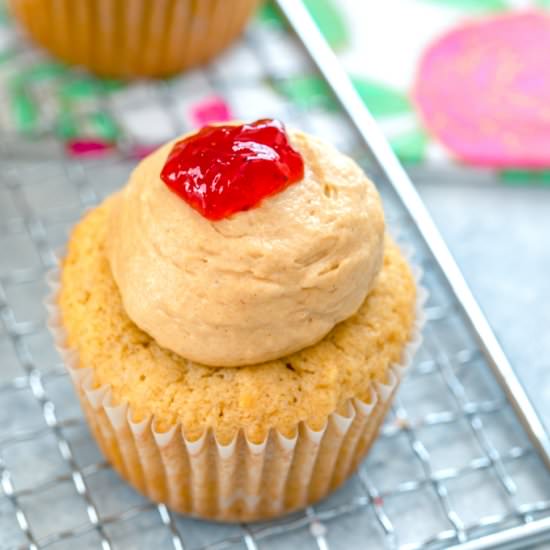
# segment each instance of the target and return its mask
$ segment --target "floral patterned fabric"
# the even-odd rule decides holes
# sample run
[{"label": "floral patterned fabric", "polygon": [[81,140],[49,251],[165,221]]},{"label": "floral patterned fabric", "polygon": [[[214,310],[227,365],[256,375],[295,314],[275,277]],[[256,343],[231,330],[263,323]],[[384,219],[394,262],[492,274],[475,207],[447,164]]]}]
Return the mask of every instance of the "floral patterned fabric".
[{"label": "floral patterned fabric", "polygon": [[[380,124],[399,157],[406,163],[464,163],[504,170],[506,175],[525,174],[525,170],[542,174],[550,164],[550,150],[544,144],[550,132],[550,77],[545,68],[546,43],[550,43],[550,18],[547,0],[386,0],[379,2],[348,0],[303,0],[327,40],[336,51],[364,101]],[[74,155],[101,152],[121,143],[132,143],[137,154],[144,154],[174,131],[170,121],[154,104],[131,115],[126,112],[127,98],[151,93],[151,85],[143,84],[128,86],[118,82],[97,80],[88,75],[68,68],[34,52],[21,59],[18,34],[3,8],[0,12],[0,80],[5,83],[0,111],[0,125],[15,133],[30,136],[53,132]],[[226,100],[199,83],[187,89],[184,101],[177,107],[190,126],[214,120],[226,120],[235,114]],[[279,82],[279,89],[294,103],[308,106],[314,103],[328,112],[335,107],[324,83],[312,70]],[[257,25],[284,31],[284,22],[269,2],[259,11]],[[119,95],[121,110],[104,107],[108,96],[111,106]]]}]

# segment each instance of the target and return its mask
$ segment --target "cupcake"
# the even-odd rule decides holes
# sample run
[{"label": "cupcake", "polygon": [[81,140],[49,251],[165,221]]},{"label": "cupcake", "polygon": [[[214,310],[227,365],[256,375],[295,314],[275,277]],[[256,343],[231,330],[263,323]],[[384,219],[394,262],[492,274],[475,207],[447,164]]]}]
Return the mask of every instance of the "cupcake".
[{"label": "cupcake", "polygon": [[117,77],[160,77],[170,75],[206,61],[222,50],[240,34],[249,18],[258,5],[258,0],[154,0],[8,0],[12,13],[22,24],[32,39],[60,59],[70,64],[81,65],[102,76]]},{"label": "cupcake", "polygon": [[282,515],[316,502],[351,476],[373,441],[400,379],[419,341],[421,295],[407,261],[386,232],[379,194],[356,163],[327,144],[297,130],[287,131],[278,121],[264,120],[253,123],[208,127],[163,146],[138,165],[124,189],[87,214],[72,233],[60,273],[54,274],[49,323],[71,374],[95,438],[111,465],[137,490],[179,512],[203,518],[227,521],[250,521]]}]

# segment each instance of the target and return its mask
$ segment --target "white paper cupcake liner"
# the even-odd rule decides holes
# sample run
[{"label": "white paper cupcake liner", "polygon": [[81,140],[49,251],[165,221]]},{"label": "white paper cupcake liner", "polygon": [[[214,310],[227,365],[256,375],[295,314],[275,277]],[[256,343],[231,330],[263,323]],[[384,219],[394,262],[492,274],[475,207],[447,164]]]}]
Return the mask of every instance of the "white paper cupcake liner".
[{"label": "white paper cupcake liner", "polygon": [[388,369],[387,384],[373,383],[368,402],[352,398],[347,404],[345,416],[335,412],[329,415],[323,428],[317,432],[302,422],[297,424],[294,437],[287,438],[273,428],[261,444],[250,442],[242,430],[227,446],[220,444],[210,429],[194,442],[186,438],[180,425],[173,426],[168,432],[158,432],[153,417],[136,422],[128,404],[114,402],[109,386],[95,387],[92,368],[79,368],[79,353],[66,347],[66,334],[61,324],[57,301],[60,273],[58,268],[47,276],[51,292],[46,301],[49,316],[48,325],[71,376],[95,439],[113,467],[135,488],[155,501],[164,503],[177,512],[202,518],[224,521],[252,521],[286,514],[317,501],[336,488],[352,474],[374,440],[398,385],[421,343],[421,332],[424,322],[423,307],[427,299],[427,291],[419,285],[421,270],[413,268],[417,286],[416,318],[411,338],[403,351],[402,360]]}]

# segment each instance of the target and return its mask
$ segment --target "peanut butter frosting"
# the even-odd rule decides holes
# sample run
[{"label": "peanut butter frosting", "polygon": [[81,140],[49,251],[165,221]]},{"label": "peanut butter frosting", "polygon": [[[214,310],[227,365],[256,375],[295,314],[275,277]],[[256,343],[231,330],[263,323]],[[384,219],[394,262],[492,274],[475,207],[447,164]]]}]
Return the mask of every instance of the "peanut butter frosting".
[{"label": "peanut butter frosting", "polygon": [[305,167],[303,180],[262,201],[260,206],[219,221],[209,221],[164,185],[159,175],[174,142],[168,143],[141,162],[132,174],[127,185],[114,199],[109,218],[107,241],[108,260],[126,312],[131,320],[163,347],[190,361],[218,367],[256,364],[284,356],[317,343],[337,324],[357,312],[369,292],[380,269],[384,250],[384,218],[379,196],[374,186],[355,162],[319,140],[298,131],[289,131],[291,143],[303,156]]},{"label": "peanut butter frosting", "polygon": [[195,442],[211,428],[219,443],[228,444],[240,430],[245,432],[250,441],[260,444],[273,428],[286,437],[293,437],[301,421],[314,430],[321,430],[326,424],[328,415],[336,411],[345,416],[349,414],[348,403],[353,397],[368,403],[375,382],[387,383],[391,364],[404,362],[403,352],[414,331],[416,295],[414,278],[404,257],[389,237],[385,241],[383,265],[370,292],[356,314],[340,323],[316,345],[276,360],[239,368],[216,368],[193,363],[161,347],[129,319],[111,272],[106,255],[107,223],[114,201],[110,198],[82,219],[72,233],[63,266],[58,301],[63,327],[66,332],[66,348],[78,351],[78,367],[92,370],[95,387],[110,387],[113,403],[128,403],[134,422],[153,417],[158,431],[166,431],[179,423],[188,439]]}]

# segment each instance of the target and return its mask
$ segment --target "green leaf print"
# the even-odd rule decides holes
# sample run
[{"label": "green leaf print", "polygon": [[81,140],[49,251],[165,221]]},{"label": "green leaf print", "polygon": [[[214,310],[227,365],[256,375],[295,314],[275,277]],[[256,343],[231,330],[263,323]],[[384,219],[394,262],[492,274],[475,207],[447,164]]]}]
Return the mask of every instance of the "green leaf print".
[{"label": "green leaf print", "polygon": [[346,45],[348,41],[348,30],[343,16],[341,12],[338,8],[338,4],[333,0],[303,0],[304,5],[306,6],[321,32],[327,41],[333,48],[337,49]]},{"label": "green leaf print", "polygon": [[258,17],[260,21],[274,26],[281,27],[286,27],[286,21],[282,16],[279,11],[271,1],[263,2],[257,13],[257,17]]},{"label": "green leaf print", "polygon": [[284,81],[279,84],[280,91],[297,105],[306,108],[314,106],[332,110],[336,109],[336,104],[328,86],[322,78],[314,75],[307,75],[303,77],[292,78]]},{"label": "green leaf print", "polygon": [[0,0],[0,26],[5,25],[9,25],[10,21],[10,18],[7,7],[4,0]]},{"label": "green leaf print", "polygon": [[422,0],[428,2],[442,6],[450,7],[469,12],[498,11],[510,9],[509,3],[505,0]]},{"label": "green leaf print", "polygon": [[67,140],[85,137],[91,137],[95,139],[100,139],[109,143],[114,142],[120,137],[120,132],[114,120],[106,113],[99,111],[78,116],[69,109],[63,109],[57,118],[55,130],[60,139]]},{"label": "green leaf print", "polygon": [[61,86],[59,92],[61,98],[74,101],[86,98],[92,98],[96,96],[98,92],[98,84],[95,80],[86,78],[74,79],[68,81]]},{"label": "green leaf print", "polygon": [[98,80],[98,84],[99,88],[102,93],[108,93],[119,90],[125,87],[124,82],[118,80],[112,79],[107,79],[101,78],[103,79]]},{"label": "green leaf print", "polygon": [[30,97],[24,92],[20,90],[15,90],[12,95],[11,100],[11,108],[16,128],[23,133],[30,133],[35,129],[38,118],[38,111],[36,106]]},{"label": "green leaf print", "polygon": [[73,114],[69,111],[63,110],[58,116],[55,127],[55,132],[61,139],[66,140],[73,139],[78,136],[79,131],[77,123],[75,118]]},{"label": "green leaf print", "polygon": [[0,52],[0,64],[11,60],[16,56],[18,52],[15,48],[10,48],[12,49],[8,49],[1,51]]},{"label": "green leaf print", "polygon": [[425,157],[426,148],[428,143],[428,137],[421,129],[417,128],[401,135],[396,136],[391,139],[390,143],[394,151],[401,160],[408,163],[417,163],[423,161]]},{"label": "green leaf print", "polygon": [[411,105],[407,97],[403,94],[382,84],[367,79],[362,77],[352,76],[352,81],[357,91],[372,114],[376,117],[380,117],[396,115],[412,111]]},{"label": "green leaf print", "polygon": [[52,61],[42,61],[44,62],[37,63],[25,69],[19,76],[20,81],[26,84],[31,84],[35,82],[40,82],[44,80],[49,80],[57,78],[64,75],[67,71],[67,68],[59,63]]},{"label": "green leaf print", "polygon": [[114,142],[119,136],[118,127],[112,118],[107,113],[102,112],[91,113],[89,118],[95,135],[109,142]]},{"label": "green leaf print", "polygon": [[95,97],[102,94],[106,94],[124,87],[123,83],[115,80],[108,80],[96,79],[88,77],[79,77],[68,80],[61,85],[59,92],[61,97],[66,100],[78,100]]},{"label": "green leaf print", "polygon": [[512,185],[546,185],[544,186],[550,185],[550,171],[546,170],[513,169],[508,169],[506,170],[502,170],[499,174],[504,183]]}]

